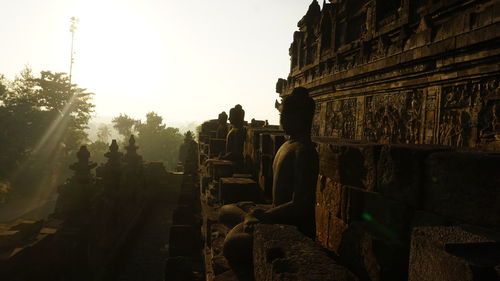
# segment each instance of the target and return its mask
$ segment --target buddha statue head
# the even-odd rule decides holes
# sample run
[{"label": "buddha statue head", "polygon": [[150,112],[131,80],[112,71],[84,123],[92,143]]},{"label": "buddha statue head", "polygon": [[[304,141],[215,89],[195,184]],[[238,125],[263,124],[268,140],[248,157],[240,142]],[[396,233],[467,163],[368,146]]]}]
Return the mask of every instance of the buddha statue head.
[{"label": "buddha statue head", "polygon": [[230,122],[234,127],[239,128],[243,127],[245,112],[242,108],[242,106],[238,104],[236,106],[230,110],[229,119]]},{"label": "buddha statue head", "polygon": [[225,111],[224,111],[218,115],[218,120],[219,124],[225,125],[227,123],[228,117]]},{"label": "buddha statue head", "polygon": [[285,97],[281,105],[280,122],[281,125],[286,134],[292,136],[297,136],[310,135],[311,126],[315,110],[315,101],[310,97],[307,89],[303,87],[298,87],[293,90],[291,94]]}]

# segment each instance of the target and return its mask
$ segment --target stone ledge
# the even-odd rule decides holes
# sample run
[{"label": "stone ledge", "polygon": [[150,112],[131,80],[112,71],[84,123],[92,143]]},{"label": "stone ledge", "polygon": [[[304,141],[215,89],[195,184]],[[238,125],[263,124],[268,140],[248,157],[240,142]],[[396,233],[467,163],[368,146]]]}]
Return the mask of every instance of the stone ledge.
[{"label": "stone ledge", "polygon": [[430,155],[426,160],[424,180],[423,206],[424,210],[430,211],[442,216],[448,217],[465,223],[500,229],[500,178],[499,174],[500,160],[500,154],[493,154],[466,152],[443,152]]},{"label": "stone ledge", "polygon": [[377,166],[377,187],[376,191],[391,199],[397,200],[415,208],[420,206],[422,187],[423,181],[422,176],[424,172],[424,163],[428,156],[433,153],[451,150],[453,148],[427,145],[386,145],[381,149],[380,156]]},{"label": "stone ledge", "polygon": [[301,233],[295,227],[287,225],[266,225],[262,224],[255,227],[253,248],[254,272],[256,281],[287,280],[292,280],[311,281],[315,280],[350,281],[358,280],[351,272],[342,266],[338,265],[334,260],[327,256],[320,246],[312,240]]},{"label": "stone ledge", "polygon": [[487,232],[481,229],[468,226],[456,226],[452,227],[418,227],[413,230],[412,237],[409,271],[409,281],[426,281],[437,280],[450,281],[497,280],[498,276],[497,270],[500,266],[500,242],[498,234]]},{"label": "stone ledge", "polygon": [[333,142],[316,141],[319,160],[320,173],[343,185],[353,186],[371,191],[375,190],[377,182],[377,163],[382,145],[378,144],[361,144],[345,143],[333,141]]}]

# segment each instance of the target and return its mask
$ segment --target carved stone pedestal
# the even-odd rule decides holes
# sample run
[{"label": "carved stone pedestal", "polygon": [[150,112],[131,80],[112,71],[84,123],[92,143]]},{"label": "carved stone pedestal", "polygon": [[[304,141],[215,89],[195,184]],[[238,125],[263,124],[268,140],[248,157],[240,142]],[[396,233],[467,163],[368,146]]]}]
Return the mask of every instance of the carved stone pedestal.
[{"label": "carved stone pedestal", "polygon": [[261,281],[282,280],[299,280],[303,281],[322,280],[353,281],[358,280],[351,272],[328,257],[314,241],[299,232],[295,227],[287,225],[257,225],[254,233],[253,254],[255,280]]}]

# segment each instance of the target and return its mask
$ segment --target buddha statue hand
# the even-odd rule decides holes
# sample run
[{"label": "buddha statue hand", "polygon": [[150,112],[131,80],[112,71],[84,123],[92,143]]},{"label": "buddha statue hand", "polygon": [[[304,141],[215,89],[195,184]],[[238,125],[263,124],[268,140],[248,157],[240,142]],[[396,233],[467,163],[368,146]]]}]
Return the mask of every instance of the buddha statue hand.
[{"label": "buddha statue hand", "polygon": [[243,223],[245,232],[249,233],[253,233],[254,225],[265,222],[266,218],[266,215],[265,210],[257,208],[249,212],[245,217]]}]

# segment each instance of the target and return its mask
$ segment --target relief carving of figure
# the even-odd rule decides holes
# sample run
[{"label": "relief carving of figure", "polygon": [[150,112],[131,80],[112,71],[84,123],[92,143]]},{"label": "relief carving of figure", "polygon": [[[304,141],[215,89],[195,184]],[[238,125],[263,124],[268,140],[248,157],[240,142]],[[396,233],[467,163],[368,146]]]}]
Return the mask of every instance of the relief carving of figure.
[{"label": "relief carving of figure", "polygon": [[357,104],[356,99],[344,99],[346,100],[334,101],[329,102],[327,106],[326,119],[327,120],[326,125],[325,135],[337,138],[355,139],[356,112],[356,108]]},{"label": "relief carving of figure", "polygon": [[364,136],[367,140],[382,143],[418,143],[420,136],[422,123],[421,119],[422,111],[422,92],[418,90],[414,90],[409,93],[401,92],[367,97],[365,102],[364,123]]},{"label": "relief carving of figure", "polygon": [[[439,143],[443,145],[454,146],[465,146],[474,145],[478,140],[477,138],[483,139],[486,131],[484,125],[486,120],[484,118],[488,106],[487,97],[489,83],[469,83],[460,85],[445,87],[443,91],[440,123],[439,128]],[[472,123],[478,122],[478,132],[473,136]]]},{"label": "relief carving of figure", "polygon": [[484,91],[482,99],[482,107],[480,113],[479,111],[480,122],[479,126],[480,130],[479,136],[483,142],[498,141],[500,140],[500,89],[498,80],[494,79],[484,83]]},{"label": "relief carving of figure", "polygon": [[452,141],[451,142],[452,134],[452,129],[453,131],[451,117],[450,115],[445,115],[443,121],[440,126],[440,130],[439,137],[441,144],[446,145],[451,145]]},{"label": "relief carving of figure", "polygon": [[417,98],[415,93],[412,93],[410,101],[408,107],[408,119],[406,122],[406,143],[417,144],[419,136],[420,130],[420,123],[421,107],[420,102]]}]

